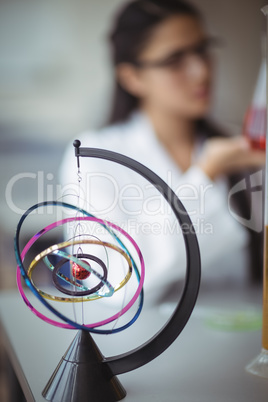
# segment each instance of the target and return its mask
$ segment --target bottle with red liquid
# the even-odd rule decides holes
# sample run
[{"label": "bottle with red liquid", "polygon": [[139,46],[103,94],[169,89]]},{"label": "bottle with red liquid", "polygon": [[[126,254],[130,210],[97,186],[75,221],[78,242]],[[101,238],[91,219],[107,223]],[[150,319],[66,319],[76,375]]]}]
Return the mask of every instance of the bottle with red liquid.
[{"label": "bottle with red liquid", "polygon": [[247,111],[245,116],[243,129],[243,133],[247,138],[251,144],[252,148],[257,149],[265,150],[266,146],[266,134],[267,120],[266,97],[266,64],[265,59],[262,63],[254,93],[253,99],[251,104]]}]

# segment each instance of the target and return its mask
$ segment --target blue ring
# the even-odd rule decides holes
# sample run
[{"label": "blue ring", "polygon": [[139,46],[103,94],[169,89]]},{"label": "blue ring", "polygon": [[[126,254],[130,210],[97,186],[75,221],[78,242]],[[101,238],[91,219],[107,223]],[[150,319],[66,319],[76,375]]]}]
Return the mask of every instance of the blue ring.
[{"label": "blue ring", "polygon": [[[25,269],[21,258],[21,254],[19,244],[19,238],[22,225],[24,221],[31,212],[41,207],[51,205],[56,206],[60,206],[72,209],[81,212],[87,216],[95,218],[93,215],[84,210],[67,203],[55,201],[43,201],[45,202],[38,203],[29,208],[22,216],[18,224],[14,240],[14,245],[16,260],[26,284],[43,305],[44,305],[54,314],[59,318],[78,329],[85,330],[92,333],[101,334],[111,334],[120,332],[129,327],[136,321],[140,314],[143,306],[144,298],[144,293],[143,288],[139,296],[139,305],[137,310],[134,316],[128,323],[123,326],[109,330],[102,330],[94,328],[88,328],[87,326],[79,324],[76,322],[66,317],[49,304],[38,292],[33,285],[30,280]],[[135,262],[132,257],[127,248],[114,232],[110,229],[113,235],[117,241],[129,256],[133,265],[136,276],[139,283],[140,279],[140,275],[137,267]],[[38,238],[45,233],[43,230],[36,234]],[[106,225],[101,225],[107,229]]]}]

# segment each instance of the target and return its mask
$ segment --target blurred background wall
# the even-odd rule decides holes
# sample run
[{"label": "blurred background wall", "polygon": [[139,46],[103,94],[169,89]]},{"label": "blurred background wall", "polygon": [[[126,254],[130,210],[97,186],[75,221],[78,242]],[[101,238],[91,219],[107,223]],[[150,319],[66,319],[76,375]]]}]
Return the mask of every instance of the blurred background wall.
[{"label": "blurred background wall", "polygon": [[[119,5],[125,2],[121,0],[0,0],[0,182],[1,186],[0,199],[0,267],[5,267],[5,273],[11,272],[11,277],[1,275],[1,287],[8,287],[14,284],[15,265],[12,239],[21,211],[38,201],[56,196],[53,192],[57,183],[57,172],[65,145],[82,130],[98,127],[105,122],[110,101],[113,75],[110,68],[108,47],[106,40],[112,18]],[[261,44],[266,25],[264,16],[260,10],[268,1],[264,0],[192,0],[205,14],[208,28],[211,33],[224,39],[224,47],[217,52],[217,64],[215,80],[215,95],[211,113],[213,118],[233,131],[239,132],[241,127],[245,111],[251,99],[261,61]],[[28,178],[20,179],[25,173]],[[52,193],[47,195],[48,187]]]}]

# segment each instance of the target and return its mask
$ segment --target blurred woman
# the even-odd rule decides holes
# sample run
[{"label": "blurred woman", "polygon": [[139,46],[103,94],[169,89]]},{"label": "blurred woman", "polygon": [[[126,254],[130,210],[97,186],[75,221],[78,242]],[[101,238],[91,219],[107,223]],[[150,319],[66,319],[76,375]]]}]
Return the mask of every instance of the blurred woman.
[{"label": "blurred woman", "polygon": [[[255,278],[260,277],[261,253],[255,247],[261,244],[255,232],[244,227],[230,213],[228,201],[229,188],[239,179],[237,175],[249,169],[261,167],[265,161],[264,152],[252,150],[244,138],[225,136],[205,118],[210,107],[213,72],[211,48],[216,42],[208,35],[199,11],[187,2],[174,0],[135,0],[125,5],[116,18],[110,38],[115,74],[115,92],[109,124],[99,132],[88,132],[79,137],[83,146],[109,149],[129,156],[146,165],[167,182],[182,200],[195,226],[200,246],[203,271],[209,276],[237,278],[246,275],[247,267],[251,267],[251,275]],[[148,235],[136,233],[137,240],[145,254],[148,270],[154,273],[145,281],[148,292],[162,293],[180,274],[184,262],[183,241],[180,246],[175,235],[170,237],[163,231],[154,238],[154,245],[150,246]],[[138,200],[140,193],[133,188],[125,202],[117,200],[121,206],[119,213],[127,219],[136,212],[135,219],[141,221],[141,210],[131,205],[130,198]],[[71,146],[62,165],[62,182],[67,183],[76,181],[76,169]],[[105,202],[109,189],[97,187],[93,196],[100,212],[106,211]],[[109,166],[109,175],[113,175],[121,189],[128,180],[118,166]],[[147,203],[147,220],[151,226],[160,219],[160,209]],[[83,160],[82,172],[101,172],[102,168],[97,161]],[[246,216],[248,209],[246,196],[241,193],[236,202],[242,216]],[[83,178],[80,184],[88,196],[87,179]],[[254,269],[249,259],[254,247]],[[154,259],[154,253],[156,249],[163,251]],[[162,216],[164,224],[170,219]],[[142,210],[145,214],[144,201]]]}]

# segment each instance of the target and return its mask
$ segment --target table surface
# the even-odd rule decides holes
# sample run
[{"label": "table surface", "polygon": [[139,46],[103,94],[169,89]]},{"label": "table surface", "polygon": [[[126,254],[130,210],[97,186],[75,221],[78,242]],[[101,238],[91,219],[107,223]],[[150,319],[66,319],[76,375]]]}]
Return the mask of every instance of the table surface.
[{"label": "table surface", "polygon": [[[215,313],[225,318],[242,311],[244,315],[252,312],[261,314],[261,289],[222,287],[224,288],[202,289],[194,312],[182,333],[172,345],[158,358],[146,365],[134,371],[118,376],[127,393],[125,402],[173,402],[238,402],[267,401],[268,389],[268,380],[246,373],[245,367],[261,350],[261,329],[253,330],[238,330],[212,327],[209,323],[214,323]],[[41,394],[44,387],[75,335],[76,331],[64,330],[51,326],[40,320],[29,311],[16,291],[2,291],[0,297],[0,318],[7,351],[20,383],[28,401],[45,401]],[[96,342],[105,356],[115,355],[137,346],[151,337],[169,318],[175,303],[169,302],[153,308],[146,308],[137,322],[130,328],[122,333],[109,336],[93,336]]]}]

